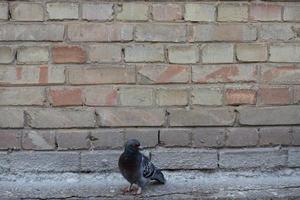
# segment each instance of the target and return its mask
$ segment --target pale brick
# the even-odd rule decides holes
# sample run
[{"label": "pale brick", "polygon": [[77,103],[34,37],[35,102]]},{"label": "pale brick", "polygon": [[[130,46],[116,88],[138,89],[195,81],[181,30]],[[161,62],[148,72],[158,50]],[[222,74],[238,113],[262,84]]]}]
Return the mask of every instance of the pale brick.
[{"label": "pale brick", "polygon": [[250,5],[249,17],[251,20],[258,21],[281,21],[281,12],[282,8],[280,5],[270,4],[256,3],[254,3]]},{"label": "pale brick", "polygon": [[228,128],[226,132],[226,146],[231,147],[235,147],[252,146],[256,146],[258,143],[259,137],[259,133],[258,129],[254,128]]},{"label": "pale brick", "polygon": [[170,122],[170,126],[229,126],[233,124],[235,120],[235,115],[232,109],[228,108],[198,108],[194,107],[196,108],[190,110],[184,109],[169,109],[168,111],[170,114],[169,118]]},{"label": "pale brick", "polygon": [[133,26],[128,24],[117,24],[119,23],[111,24],[100,24],[90,23],[87,23],[83,24],[72,24],[68,25],[68,36],[71,41],[78,41],[76,42],[85,41],[101,41],[105,42],[116,41],[129,41],[133,39]]},{"label": "pale brick", "polygon": [[186,83],[188,82],[190,78],[189,79],[190,68],[186,66],[174,65],[141,65],[137,67],[137,78],[138,83],[142,84],[146,84],[173,83]]},{"label": "pale brick", "polygon": [[225,97],[224,97],[226,105],[237,105],[252,104],[256,104],[256,100],[257,94],[256,96],[256,91],[251,89],[227,89],[225,92]]},{"label": "pale brick", "polygon": [[174,21],[181,20],[183,17],[183,10],[180,4],[153,4],[152,7],[152,11],[153,19],[157,21]]},{"label": "pale brick", "polygon": [[121,20],[134,21],[146,21],[148,18],[148,6],[147,4],[139,3],[133,2],[135,3],[124,3],[122,4],[120,13],[117,14],[117,19]]},{"label": "pale brick", "polygon": [[125,141],[129,140],[130,139],[136,139],[140,141],[142,147],[156,147],[154,146],[158,145],[158,130],[156,129],[142,129],[138,128],[140,129],[126,129],[125,132]]},{"label": "pale brick", "polygon": [[285,6],[284,9],[283,17],[284,21],[300,21],[300,6],[294,5],[296,6]]},{"label": "pale brick", "polygon": [[125,48],[125,61],[128,62],[163,62],[164,60],[164,51],[163,46],[159,45],[133,45]]},{"label": "pale brick", "polygon": [[56,131],[56,140],[58,147],[59,150],[68,150],[73,149],[71,150],[78,149],[88,149],[90,145],[89,144],[89,133],[88,131],[76,130],[59,130],[61,131]]},{"label": "pale brick", "polygon": [[100,45],[94,45],[90,46],[89,55],[89,57],[90,61],[95,62],[97,62],[102,63],[100,62],[107,63],[116,62],[120,62],[122,58],[122,49],[120,45],[106,44],[102,44]]},{"label": "pale brick", "polygon": [[95,3],[83,3],[82,6],[82,18],[88,20],[97,20],[101,21],[112,20],[113,18],[113,4]]},{"label": "pale brick", "polygon": [[264,128],[264,127],[259,129],[260,135],[260,142],[259,140],[260,145],[287,145],[291,144],[292,137],[291,132],[292,131],[290,127],[270,127]]},{"label": "pale brick", "polygon": [[296,33],[294,31],[294,27],[290,24],[284,24],[280,23],[282,24],[265,24],[261,25],[261,27],[259,31],[259,39],[268,41],[273,40],[281,40],[286,41],[294,39],[296,37]]},{"label": "pale brick", "polygon": [[126,108],[100,108],[96,110],[99,117],[101,126],[115,127],[138,126],[161,126],[164,124],[165,120],[165,113],[163,109],[135,108],[136,109]]},{"label": "pale brick", "polygon": [[29,41],[61,41],[63,40],[64,32],[64,25],[60,24],[21,24],[2,24],[0,27],[0,41],[16,41],[20,40]]},{"label": "pale brick", "polygon": [[136,36],[135,37],[136,41],[150,41],[154,42],[158,41],[167,42],[181,42],[186,41],[186,26],[184,25],[172,24],[173,25],[167,24],[141,24],[136,26],[136,33],[135,31]]},{"label": "pale brick", "polygon": [[160,106],[165,106],[182,105],[187,105],[188,103],[188,91],[183,89],[158,89],[156,96],[156,103]]},{"label": "pale brick", "polygon": [[37,128],[74,128],[79,127],[77,128],[88,127],[95,127],[95,123],[94,110],[92,109],[49,109],[51,108],[46,109],[32,108],[27,111],[27,112],[30,117],[29,125],[32,127]]},{"label": "pale brick", "polygon": [[119,149],[123,147],[124,145],[124,131],[121,129],[96,129],[98,130],[93,130],[91,133],[91,148],[96,149],[114,149],[118,148]]},{"label": "pale brick", "polygon": [[15,88],[8,87],[4,88],[0,88],[0,105],[30,105],[28,106],[35,105],[43,105],[45,101],[45,89],[40,87],[19,87]]},{"label": "pale brick", "polygon": [[1,46],[0,47],[0,63],[3,64],[7,64],[12,63],[15,57],[15,53],[13,49],[11,47]]},{"label": "pale brick", "polygon": [[279,107],[258,107],[238,108],[238,109],[240,116],[239,120],[240,124],[247,125],[286,125],[299,124],[300,122],[300,106],[283,106]]},{"label": "pale brick", "polygon": [[48,62],[49,56],[48,48],[46,47],[22,47],[17,50],[17,62],[20,63],[33,64],[40,63],[44,63]]},{"label": "pale brick", "polygon": [[47,3],[47,10],[49,17],[49,19],[78,19],[79,13],[79,5],[76,3],[61,3],[57,2],[59,3]]},{"label": "pale brick", "polygon": [[268,53],[267,46],[264,44],[238,44],[236,47],[237,60],[242,61],[251,62],[256,61],[266,61],[268,58]]},{"label": "pale brick", "polygon": [[298,145],[299,147],[300,143],[300,127],[292,127],[292,145]]},{"label": "pale brick", "polygon": [[[18,130],[5,130],[1,129],[0,132],[0,148],[1,150],[14,149],[21,149],[21,141],[22,131]],[[1,164],[0,166],[0,173],[1,171]]]},{"label": "pale brick", "polygon": [[34,3],[12,3],[10,6],[11,12],[11,16],[12,20],[21,21],[43,21],[44,17],[44,12],[42,4]]},{"label": "pale brick", "polygon": [[22,109],[12,108],[0,108],[0,128],[22,128],[24,125],[24,113]]},{"label": "pale brick", "polygon": [[82,152],[81,155],[81,170],[85,172],[105,172],[110,171],[112,170],[117,171],[118,167],[118,161],[119,157],[122,152],[120,151],[112,150],[108,150],[106,151],[102,150],[100,151],[96,151]]},{"label": "pale brick", "polygon": [[92,106],[113,106],[118,104],[118,90],[116,87],[106,86],[88,86],[90,87],[85,87],[82,92],[85,100],[85,105]]},{"label": "pale brick", "polygon": [[[262,74],[261,78],[262,82],[266,83],[277,84],[299,84],[300,82],[300,78],[299,80],[300,74],[300,70],[299,66],[294,65],[290,65],[284,64],[286,65],[277,65],[271,66],[273,65],[268,65],[264,66],[261,68]],[[282,55],[276,55],[280,57]],[[293,52],[293,56],[294,54],[296,52]]]},{"label": "pale brick", "polygon": [[191,100],[193,105],[222,105],[223,98],[222,89],[217,87],[211,87],[209,88],[193,88],[191,95]]},{"label": "pale brick", "polygon": [[120,96],[120,102],[122,106],[151,106],[153,103],[153,89],[151,88],[132,88],[121,87],[119,92]]},{"label": "pale brick", "polygon": [[179,146],[181,147],[190,146],[191,142],[191,130],[189,129],[182,129],[176,128],[174,129],[162,129],[161,128],[159,137],[160,141],[159,142],[165,146],[170,147]]},{"label": "pale brick", "polygon": [[[275,62],[300,62],[300,45],[286,44],[282,44],[278,45],[271,45],[270,48],[270,61]],[[294,53],[291,53],[292,52]]]},{"label": "pale brick", "polygon": [[192,130],[192,133],[193,147],[220,147],[224,146],[225,142],[225,129],[223,128],[197,128]]},{"label": "pale brick", "polygon": [[72,84],[96,84],[115,83],[134,83],[135,81],[135,69],[132,67],[98,67],[100,68],[94,67],[85,67],[81,68],[69,68],[67,71],[69,82]]},{"label": "pale brick", "polygon": [[211,4],[203,4],[189,3],[185,5],[185,12],[184,19],[187,21],[209,21],[207,22],[215,21],[215,15],[216,9],[215,5]]},{"label": "pale brick", "polygon": [[190,38],[188,39],[191,41],[241,41],[251,41],[256,40],[257,34],[256,28],[254,26],[243,24],[222,24],[218,25],[210,24],[203,24],[201,25],[196,25],[192,26],[192,34]]},{"label": "pale brick", "polygon": [[202,54],[202,62],[205,63],[230,63],[234,62],[234,52],[233,48],[234,48],[233,44],[207,44],[203,47]]},{"label": "pale brick", "polygon": [[168,47],[168,55],[170,63],[197,63],[199,60],[199,50],[197,46],[172,46]]},{"label": "pale brick", "polygon": [[290,102],[290,89],[285,87],[263,87],[258,90],[258,95],[260,98],[260,103],[264,105],[280,105],[289,104]]},{"label": "pale brick", "polygon": [[288,166],[291,167],[299,167],[300,165],[300,149],[298,148],[292,148],[288,150]]},{"label": "pale brick", "polygon": [[51,130],[41,131],[40,129],[39,131],[33,130],[26,130],[23,132],[22,139],[22,147],[27,150],[53,150],[56,148],[55,143],[55,131]]},{"label": "pale brick", "polygon": [[248,20],[248,6],[245,4],[222,4],[218,6],[218,21],[243,21],[243,22]]},{"label": "pale brick", "polygon": [[8,3],[4,2],[5,3],[0,3],[0,20],[7,20],[8,18]]}]

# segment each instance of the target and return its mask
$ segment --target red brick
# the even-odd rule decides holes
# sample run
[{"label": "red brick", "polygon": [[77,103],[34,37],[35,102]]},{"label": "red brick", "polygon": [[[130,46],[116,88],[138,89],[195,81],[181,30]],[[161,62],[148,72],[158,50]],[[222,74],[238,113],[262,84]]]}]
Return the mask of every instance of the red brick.
[{"label": "red brick", "polygon": [[49,94],[50,100],[53,106],[70,106],[81,105],[83,104],[82,91],[80,88],[70,88],[65,87],[61,88],[51,88],[49,92]]},{"label": "red brick", "polygon": [[154,4],[152,10],[153,19],[157,21],[174,21],[181,20],[183,16],[182,13],[182,9],[181,5],[177,4]]},{"label": "red brick", "polygon": [[251,104],[255,104],[256,102],[256,91],[249,89],[227,89],[225,93],[225,100],[227,105],[236,105]]},{"label": "red brick", "polygon": [[89,87],[85,87],[83,90],[83,95],[85,99],[85,105],[94,106],[113,106],[118,104],[118,88],[109,86],[91,86]]},{"label": "red brick", "polygon": [[52,51],[53,63],[59,64],[64,63],[85,63],[87,58],[85,50],[78,46],[57,46],[53,48],[52,47]]},{"label": "red brick", "polygon": [[281,11],[282,7],[280,5],[268,4],[264,4],[260,3],[258,4],[254,4],[250,5],[250,19],[256,21],[280,21],[281,19]]},{"label": "red brick", "polygon": [[289,104],[290,100],[290,92],[289,88],[271,88],[267,87],[269,88],[260,88],[258,92],[258,96],[260,97],[261,104],[270,105],[280,105]]},{"label": "red brick", "polygon": [[15,130],[0,130],[0,149],[20,149],[21,147],[21,131]]}]

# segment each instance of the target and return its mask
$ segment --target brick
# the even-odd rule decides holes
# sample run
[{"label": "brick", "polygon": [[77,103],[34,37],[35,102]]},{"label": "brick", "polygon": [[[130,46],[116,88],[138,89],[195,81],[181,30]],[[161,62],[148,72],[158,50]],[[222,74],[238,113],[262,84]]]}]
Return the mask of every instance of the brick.
[{"label": "brick", "polygon": [[230,63],[234,62],[234,52],[233,48],[234,48],[233,44],[227,44],[223,43],[225,44],[207,44],[203,47],[202,52],[202,62],[205,63]]},{"label": "brick", "polygon": [[183,17],[183,10],[181,6],[182,5],[174,4],[153,4],[152,7],[152,15],[154,20],[157,21],[177,21],[182,19]]},{"label": "brick", "polygon": [[250,20],[257,21],[281,21],[281,12],[282,8],[280,5],[270,4],[254,3],[250,5],[250,7],[249,16]]},{"label": "brick", "polygon": [[131,88],[122,87],[120,90],[120,102],[122,106],[151,106],[153,103],[153,89],[151,88],[144,88],[146,87],[140,88],[135,88],[131,87]]},{"label": "brick", "polygon": [[106,172],[109,170],[117,171],[118,167],[118,161],[119,157],[122,152],[120,151],[116,151],[110,150],[106,151],[102,150],[103,151],[95,151],[85,152],[81,153],[81,170],[87,172]]},{"label": "brick", "polygon": [[4,88],[0,88],[0,105],[30,105],[28,106],[35,105],[39,105],[39,106],[43,105],[46,99],[45,98],[45,89],[40,87],[19,87],[15,88],[9,87],[2,87]]},{"label": "brick", "polygon": [[87,56],[85,50],[79,46],[55,46],[57,47],[53,47],[52,50],[53,63],[59,64],[64,63],[85,63],[87,59]]},{"label": "brick", "polygon": [[259,140],[260,145],[288,145],[290,144],[292,139],[291,132],[291,128],[287,127],[270,127],[264,128],[264,127],[259,129],[260,135],[260,142]]},{"label": "brick", "polygon": [[1,67],[0,70],[0,85],[14,85],[35,84],[42,85],[52,83],[63,83],[65,82],[64,71],[64,67],[55,66],[51,67],[49,67],[45,65],[40,65],[42,66],[22,66],[14,67],[10,66],[6,67]]},{"label": "brick", "polygon": [[137,41],[142,41],[159,42],[157,41],[166,42],[181,42],[186,41],[186,26],[184,25],[172,24],[173,25],[167,24],[140,24],[136,26],[135,39]]},{"label": "brick", "polygon": [[70,106],[83,105],[84,101],[83,98],[82,89],[80,88],[61,87],[60,87],[51,87],[48,93],[48,97],[50,102],[52,106]]},{"label": "brick", "polygon": [[262,72],[261,79],[263,83],[278,84],[299,84],[300,82],[299,75],[300,77],[300,69],[298,66],[292,65],[276,65],[278,66],[266,65],[268,66],[263,66],[261,69]]},{"label": "brick", "polygon": [[11,165],[11,171],[14,172],[36,172],[34,173],[41,172],[75,172],[79,170],[80,163],[79,158],[79,152],[34,152],[36,151],[28,152],[16,152],[12,153],[10,157]]},{"label": "brick", "polygon": [[93,130],[91,133],[91,147],[94,149],[119,149],[123,147],[124,145],[124,134],[122,129],[96,129],[98,130]]},{"label": "brick", "polygon": [[22,128],[24,125],[24,113],[22,109],[12,108],[8,108],[2,107],[4,108],[0,108],[0,128]]},{"label": "brick", "polygon": [[248,6],[245,4],[241,4],[238,3],[234,4],[220,4],[218,7],[218,21],[248,21]]},{"label": "brick", "polygon": [[179,170],[180,169],[213,169],[217,168],[217,152],[214,150],[208,150],[188,149],[163,149],[159,150],[153,151],[153,161],[158,168],[165,169],[171,169],[171,170],[175,169]]},{"label": "brick", "polygon": [[168,147],[183,147],[190,146],[191,142],[191,130],[189,129],[182,129],[178,128],[174,129],[169,129],[169,128],[167,129],[162,129],[161,128],[159,137],[160,141],[159,142],[165,146]]},{"label": "brick", "polygon": [[64,30],[64,25],[58,24],[21,24],[2,24],[0,27],[0,32],[2,33],[0,36],[0,41],[61,41],[63,40]]},{"label": "brick", "polygon": [[222,24],[218,25],[210,24],[203,24],[199,25],[195,25],[191,27],[192,31],[191,38],[190,36],[189,41],[195,42],[200,41],[251,41],[256,40],[257,34],[256,28],[254,26],[243,24]]},{"label": "brick", "polygon": [[56,131],[56,140],[58,147],[59,150],[67,150],[84,149],[88,149],[90,145],[89,144],[89,133],[88,131],[76,130],[63,130],[61,131]]},{"label": "brick", "polygon": [[[18,130],[5,130],[1,129],[0,132],[0,148],[1,150],[14,149],[21,149],[21,141],[22,131]],[[1,166],[0,164],[0,168],[1,170]]]},{"label": "brick", "polygon": [[295,103],[299,103],[300,101],[300,86],[294,86],[294,100],[293,98],[294,102]]},{"label": "brick", "polygon": [[10,165],[9,164],[9,157],[7,152],[0,152],[0,174],[6,173],[9,172]]},{"label": "brick", "polygon": [[122,59],[122,49],[120,45],[108,44],[102,44],[100,45],[94,45],[90,46],[89,55],[89,57],[90,61],[95,62],[100,62],[98,63],[105,62],[103,63],[112,62],[120,62]]},{"label": "brick", "polygon": [[199,60],[199,51],[198,47],[194,46],[171,46],[169,47],[168,48],[168,55],[170,63],[197,63]]},{"label": "brick", "polygon": [[220,153],[219,160],[219,164],[220,168],[229,168],[233,169],[240,168],[272,168],[276,167],[285,166],[286,165],[287,157],[287,152],[283,150],[279,150],[270,148],[257,148],[253,149],[247,149],[225,150],[221,150]]},{"label": "brick", "polygon": [[[270,61],[275,62],[300,62],[300,45],[286,44],[283,44],[279,45],[271,45],[270,48]],[[292,54],[289,52],[293,52]]]},{"label": "brick", "polygon": [[226,132],[226,146],[229,147],[237,147],[252,146],[256,146],[258,143],[259,138],[259,134],[258,129],[254,128],[228,128]]},{"label": "brick", "polygon": [[139,65],[137,68],[137,78],[138,83],[143,84],[150,84],[169,83],[187,83],[189,80],[190,68],[186,66],[176,65]]},{"label": "brick", "polygon": [[110,4],[98,3],[83,3],[82,6],[82,18],[88,20],[97,20],[101,21],[112,20],[113,18],[113,4],[109,3]]},{"label": "brick", "polygon": [[300,165],[300,152],[299,148],[292,148],[288,150],[288,166],[291,167],[299,167]]},{"label": "brick", "polygon": [[268,53],[267,46],[264,44],[238,44],[236,47],[236,49],[237,59],[240,61],[250,62],[257,61],[266,61],[268,58]]},{"label": "brick", "polygon": [[23,149],[28,150],[53,150],[56,148],[55,143],[55,131],[51,130],[41,131],[40,129],[39,131],[33,130],[24,130],[23,132],[22,141],[22,145]]},{"label": "brick", "polygon": [[284,9],[283,16],[283,20],[286,21],[300,21],[300,6],[285,6]]},{"label": "brick", "polygon": [[185,5],[185,12],[184,19],[187,21],[205,21],[210,22],[215,21],[215,17],[216,7],[212,4],[203,4],[189,3]]},{"label": "brick", "polygon": [[224,83],[245,82],[256,82],[257,78],[257,69],[255,65],[207,65],[203,66],[193,66],[192,69],[192,78],[193,82],[202,83]]},{"label": "brick", "polygon": [[292,134],[291,132],[292,136],[292,145],[300,145],[300,127],[293,127],[292,130]]},{"label": "brick", "polygon": [[49,18],[50,19],[60,20],[63,19],[78,19],[79,15],[78,10],[79,12],[79,5],[76,3],[62,3],[56,2],[58,3],[47,3],[47,10]]},{"label": "brick", "polygon": [[258,92],[258,95],[260,99],[260,103],[264,105],[280,105],[289,104],[290,100],[290,92],[289,88],[278,88],[280,87],[275,88],[267,87],[262,87],[264,88],[260,88]]},{"label": "brick", "polygon": [[0,20],[7,20],[8,18],[8,3],[6,2],[2,3],[0,3]]},{"label": "brick", "polygon": [[11,16],[12,20],[19,21],[43,21],[44,17],[44,12],[42,4],[34,3],[12,3],[10,6],[11,12]]},{"label": "brick", "polygon": [[169,109],[168,111],[170,114],[169,118],[170,122],[170,126],[225,126],[232,125],[235,119],[235,115],[232,109],[228,108],[195,108],[190,110],[184,109]]},{"label": "brick", "polygon": [[0,47],[0,63],[3,64],[7,64],[12,63],[15,57],[15,53],[13,49],[11,47],[1,46]]},{"label": "brick", "polygon": [[83,67],[81,68],[69,68],[67,71],[68,76],[70,84],[97,84],[116,83],[135,83],[135,68],[131,67],[103,67],[99,68],[95,67]]},{"label": "brick", "polygon": [[108,86],[89,86],[91,87],[86,87],[82,90],[83,96],[85,100],[85,105],[92,106],[113,106],[118,104],[118,89],[114,87]]},{"label": "brick", "polygon": [[293,40],[296,36],[296,34],[292,25],[290,24],[284,24],[280,23],[282,24],[265,24],[261,25],[261,27],[259,31],[259,39],[267,41],[271,41],[273,40],[275,41],[280,40],[284,41]]},{"label": "brick", "polygon": [[36,128],[74,128],[91,127],[95,127],[95,124],[94,113],[92,109],[49,109],[51,108],[46,109],[32,108],[27,111],[29,116],[30,116],[30,120],[29,123],[31,127]]},{"label": "brick", "polygon": [[46,47],[22,47],[17,50],[17,61],[18,63],[27,64],[34,64],[43,63],[47,63],[49,59],[49,55],[48,48]]},{"label": "brick", "polygon": [[133,39],[133,26],[128,24],[117,24],[119,23],[111,24],[100,24],[90,23],[86,23],[84,24],[72,24],[68,25],[68,36],[71,41],[79,42],[82,41],[97,41],[101,42],[101,41],[105,42],[116,41],[129,41]]},{"label": "brick", "polygon": [[260,107],[262,108],[256,107],[240,108],[238,109],[240,116],[240,124],[247,125],[286,125],[299,124],[300,122],[300,106],[282,106],[280,107]]},{"label": "brick", "polygon": [[156,95],[156,103],[160,106],[165,106],[182,105],[187,105],[188,103],[188,91],[183,89],[167,89],[161,88],[163,89],[158,89]]},{"label": "brick", "polygon": [[192,130],[192,135],[193,147],[220,147],[224,146],[225,142],[225,129],[223,128],[197,128]]},{"label": "brick", "polygon": [[133,2],[135,3],[123,3],[121,6],[121,11],[117,14],[117,18],[118,20],[137,21],[146,21],[148,18],[148,6],[147,4],[139,3]]},{"label": "brick", "polygon": [[256,92],[255,90],[247,89],[227,89],[225,93],[225,101],[227,105],[235,105],[252,104],[256,104]]},{"label": "brick", "polygon": [[100,125],[103,126],[113,127],[140,126],[159,126],[163,125],[165,121],[164,116],[165,118],[165,113],[163,109],[155,109],[137,108],[133,109],[127,108],[99,108],[98,110],[97,108],[97,113],[100,119]]},{"label": "brick", "polygon": [[206,88],[202,87],[204,88],[193,88],[192,91],[191,96],[191,100],[193,105],[222,105],[223,99],[222,89],[220,88],[214,87]]},{"label": "brick", "polygon": [[164,49],[162,45],[154,45],[150,44],[152,45],[134,45],[126,47],[125,48],[125,61],[128,62],[163,62],[164,60]]},{"label": "brick", "polygon": [[156,147],[154,146],[158,145],[158,130],[156,129],[142,129],[138,128],[140,129],[125,129],[125,141],[129,140],[130,139],[136,139],[140,141],[142,147]]}]

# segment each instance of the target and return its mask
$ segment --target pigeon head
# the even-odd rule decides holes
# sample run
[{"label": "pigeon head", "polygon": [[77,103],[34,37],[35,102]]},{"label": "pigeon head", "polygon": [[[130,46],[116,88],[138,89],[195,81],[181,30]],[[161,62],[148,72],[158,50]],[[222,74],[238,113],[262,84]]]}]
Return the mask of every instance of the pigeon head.
[{"label": "pigeon head", "polygon": [[139,152],[140,148],[140,142],[136,139],[129,139],[125,144],[125,151],[132,152],[132,153],[137,152]]}]

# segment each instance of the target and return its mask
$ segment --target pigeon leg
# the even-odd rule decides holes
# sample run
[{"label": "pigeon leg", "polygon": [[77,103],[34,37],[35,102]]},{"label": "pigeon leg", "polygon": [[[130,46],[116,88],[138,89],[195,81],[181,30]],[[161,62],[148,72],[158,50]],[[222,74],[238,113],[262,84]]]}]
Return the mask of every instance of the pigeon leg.
[{"label": "pigeon leg", "polygon": [[138,189],[135,193],[135,195],[141,195],[142,192],[142,188],[140,187],[138,187]]},{"label": "pigeon leg", "polygon": [[123,190],[124,193],[131,192],[132,190],[132,188],[133,184],[130,184],[130,186],[125,187]]}]

